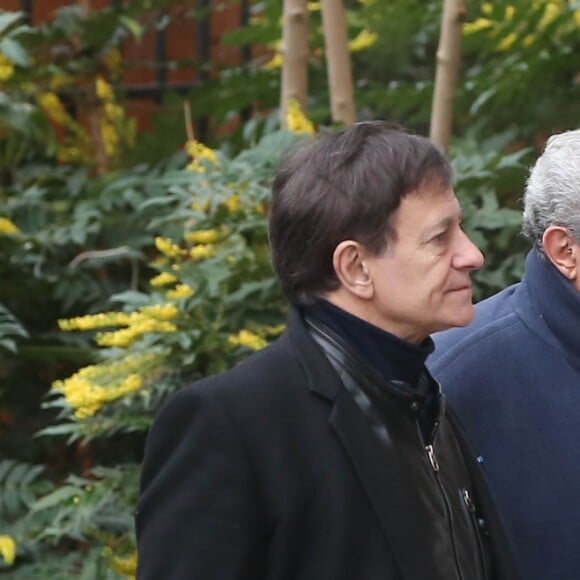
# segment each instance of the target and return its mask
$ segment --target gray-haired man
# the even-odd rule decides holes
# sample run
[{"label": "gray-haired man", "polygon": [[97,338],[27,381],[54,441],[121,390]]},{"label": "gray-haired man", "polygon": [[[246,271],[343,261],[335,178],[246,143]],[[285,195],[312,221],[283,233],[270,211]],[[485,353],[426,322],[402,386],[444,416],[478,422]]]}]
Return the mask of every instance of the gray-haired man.
[{"label": "gray-haired man", "polygon": [[477,305],[475,321],[469,328],[451,330],[435,336],[436,350],[429,362],[434,375],[442,382],[451,407],[459,413],[469,435],[484,459],[491,486],[508,525],[527,580],[570,579],[579,578],[580,552],[578,545],[580,534],[580,454],[578,450],[580,428],[580,129],[552,136],[530,175],[524,198],[524,233],[535,245],[526,260],[526,272],[522,281]]}]

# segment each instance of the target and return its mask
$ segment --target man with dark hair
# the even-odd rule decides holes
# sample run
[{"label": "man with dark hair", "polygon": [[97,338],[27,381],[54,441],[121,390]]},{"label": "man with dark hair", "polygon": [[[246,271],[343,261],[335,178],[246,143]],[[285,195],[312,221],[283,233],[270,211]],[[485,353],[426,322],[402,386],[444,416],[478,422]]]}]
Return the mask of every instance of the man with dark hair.
[{"label": "man with dark hair", "polygon": [[164,406],[148,436],[137,520],[139,555],[138,579],[245,580],[517,580],[507,541],[490,499],[478,464],[446,409],[440,390],[423,365],[432,348],[430,333],[472,321],[470,272],[482,264],[482,255],[461,230],[461,210],[453,191],[450,166],[441,152],[428,140],[374,123],[360,123],[296,151],[282,163],[274,182],[269,228],[274,268],[291,303],[286,333],[276,342],[226,373],[200,381],[182,390]]},{"label": "man with dark hair", "polygon": [[429,363],[436,377],[440,378],[453,409],[457,411],[470,437],[483,457],[491,486],[512,537],[526,580],[571,579],[580,577],[580,500],[580,457],[577,450],[580,437],[580,129],[552,136],[529,176],[524,197],[523,232],[534,246],[526,258],[524,279],[477,305],[475,321],[469,328],[452,330],[435,337],[437,348]]}]

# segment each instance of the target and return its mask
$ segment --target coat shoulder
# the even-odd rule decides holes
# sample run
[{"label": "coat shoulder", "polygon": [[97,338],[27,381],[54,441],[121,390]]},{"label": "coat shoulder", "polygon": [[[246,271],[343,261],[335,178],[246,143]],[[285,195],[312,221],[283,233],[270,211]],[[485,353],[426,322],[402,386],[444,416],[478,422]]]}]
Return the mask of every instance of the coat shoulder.
[{"label": "coat shoulder", "polygon": [[521,299],[522,289],[520,284],[516,284],[477,304],[475,308],[476,314],[473,322],[467,327],[450,329],[442,332],[436,333],[433,337],[435,348],[427,363],[431,371],[437,376],[445,373],[450,366],[464,370],[474,365],[478,366],[478,361],[494,354],[501,345],[510,345],[522,330],[522,322],[516,310],[517,301]]}]

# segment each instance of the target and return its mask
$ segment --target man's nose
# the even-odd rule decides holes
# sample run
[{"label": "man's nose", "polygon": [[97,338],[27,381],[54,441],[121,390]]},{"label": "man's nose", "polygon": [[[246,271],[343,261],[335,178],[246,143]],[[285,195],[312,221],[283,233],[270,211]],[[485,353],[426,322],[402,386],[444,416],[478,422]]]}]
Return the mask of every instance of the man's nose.
[{"label": "man's nose", "polygon": [[480,269],[484,262],[484,257],[482,253],[470,239],[465,232],[461,231],[460,247],[455,255],[453,264],[455,268],[462,270],[468,270],[470,271]]}]

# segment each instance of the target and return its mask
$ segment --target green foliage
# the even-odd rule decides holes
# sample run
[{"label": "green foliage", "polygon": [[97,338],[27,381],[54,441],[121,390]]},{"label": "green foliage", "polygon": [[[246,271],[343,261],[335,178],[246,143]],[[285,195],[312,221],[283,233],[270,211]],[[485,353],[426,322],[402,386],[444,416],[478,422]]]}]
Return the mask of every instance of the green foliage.
[{"label": "green foliage", "polygon": [[[269,264],[265,215],[271,175],[282,151],[298,138],[277,130],[278,69],[264,68],[272,53],[257,51],[249,62],[232,68],[214,59],[202,70],[198,62],[176,63],[210,79],[187,96],[193,119],[207,119],[212,150],[190,140],[183,151],[183,97],[167,94],[152,133],[141,134],[132,148],[130,119],[110,126],[124,146],[108,152],[105,170],[95,165],[92,136],[69,112],[90,109],[86,87],[101,75],[112,83],[101,87],[118,116],[123,111],[119,72],[110,59],[128,38],[140,39],[152,29],[151,11],[165,10],[168,18],[203,18],[198,10],[172,11],[185,5],[177,0],[138,0],[94,11],[82,19],[76,5],[58,9],[52,21],[31,29],[20,14],[0,11],[0,54],[5,64],[0,101],[0,354],[0,455],[11,458],[0,462],[0,532],[16,539],[18,560],[8,573],[15,579],[120,579],[134,575],[135,541],[132,521],[144,436],[162,402],[185,383],[225,369],[277,337],[283,327],[285,304]],[[527,168],[547,132],[580,124],[577,73],[577,4],[544,0],[518,0],[490,3],[469,2],[456,115],[456,130],[451,152],[466,231],[486,254],[486,267],[474,275],[476,298],[487,296],[520,278],[526,245],[520,237],[520,200]],[[359,117],[393,119],[424,134],[429,116],[441,4],[439,0],[396,0],[387,2],[348,2],[349,38],[364,30],[378,35],[376,43],[353,56]],[[273,49],[280,36],[280,1],[269,0],[253,5],[251,23],[221,38],[222,45],[240,47],[252,42]],[[310,113],[323,126],[328,120],[328,102],[319,11],[311,4]],[[219,130],[258,101],[265,111],[225,136]],[[136,65],[126,60],[115,66]]]},{"label": "green foliage", "polygon": [[517,206],[522,184],[527,172],[526,161],[531,151],[523,149],[510,154],[504,153],[504,146],[513,139],[513,134],[505,133],[488,140],[476,140],[468,136],[454,142],[451,150],[452,163],[456,177],[455,188],[463,210],[465,231],[485,255],[484,267],[472,275],[474,283],[474,295],[477,300],[484,298],[519,280],[523,272],[523,260],[527,245],[521,237],[521,209]]},{"label": "green foliage", "polygon": [[13,315],[0,303],[0,350],[7,350],[16,353],[17,348],[16,337],[27,337],[28,333]]},{"label": "green foliage", "polygon": [[576,127],[580,119],[580,86],[577,79],[577,53],[580,47],[580,14],[577,3],[571,1],[520,0],[513,2],[477,3],[471,13],[473,21],[467,24],[464,34],[465,81],[460,85],[459,108],[467,111],[465,122],[476,123],[488,136],[509,126],[521,138],[529,138],[538,133],[550,133],[556,130]]},{"label": "green foliage", "polygon": [[[68,442],[122,441],[146,430],[161,402],[185,383],[225,369],[281,332],[286,307],[270,267],[265,216],[271,174],[283,150],[298,139],[293,133],[268,133],[255,145],[232,157],[192,143],[193,158],[188,167],[172,161],[159,169],[139,167],[102,179],[87,179],[85,172],[64,168],[50,178],[51,188],[36,178],[6,205],[21,231],[19,244],[27,244],[26,254],[11,267],[23,270],[22,279],[40,269],[62,312],[67,304],[87,311],[89,303],[94,311],[105,309],[104,301],[89,291],[94,280],[90,274],[83,278],[78,269],[83,262],[95,262],[98,269],[109,268],[108,262],[133,257],[153,283],[143,280],[133,289],[127,279],[124,292],[111,292],[112,318],[103,326],[96,315],[62,322],[67,329],[89,329],[88,336],[67,334],[65,340],[85,346],[91,337],[100,347],[95,354],[95,363],[56,383],[44,407],[55,415],[55,422],[39,432],[46,437],[67,437]],[[19,561],[32,579],[39,559],[47,569],[56,566],[52,560],[61,549],[88,550],[91,555],[82,565],[114,568],[115,559],[131,557],[135,550],[131,515],[136,502],[138,465],[132,455],[129,463],[91,469],[82,477],[71,474],[50,491],[32,503],[12,533],[19,547]],[[66,559],[57,571],[64,577],[80,564],[76,559]],[[128,210],[132,214],[132,225],[123,220],[109,225],[109,220]],[[77,194],[72,196],[70,183],[77,179]],[[68,196],[56,195],[64,183]],[[68,283],[67,295],[58,295]],[[63,267],[70,271],[67,277],[62,276]],[[74,255],[82,245],[86,251]]]}]

